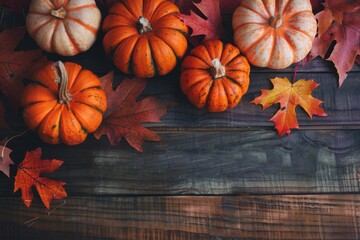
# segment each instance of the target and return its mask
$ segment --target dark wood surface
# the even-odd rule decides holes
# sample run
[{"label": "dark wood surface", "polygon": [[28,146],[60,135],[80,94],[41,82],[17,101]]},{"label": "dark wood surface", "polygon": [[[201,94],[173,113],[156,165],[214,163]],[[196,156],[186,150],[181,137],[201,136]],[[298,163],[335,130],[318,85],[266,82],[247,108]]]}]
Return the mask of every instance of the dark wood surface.
[{"label": "dark wood surface", "polygon": [[[161,136],[161,142],[144,142],[144,153],[139,153],[123,141],[119,146],[111,146],[104,137],[97,141],[92,135],[80,146],[49,145],[42,143],[34,133],[29,132],[9,143],[10,149],[17,149],[11,155],[16,165],[22,160],[26,151],[39,147],[43,148],[43,157],[60,159],[65,161],[62,167],[52,174],[51,178],[67,182],[66,189],[69,196],[63,201],[53,201],[51,210],[46,210],[36,194],[32,206],[28,209],[22,202],[19,192],[13,194],[13,185],[16,168],[12,166],[10,180],[0,173],[0,239],[157,239],[161,240],[180,239],[333,239],[360,239],[360,183],[360,67],[356,64],[342,86],[338,87],[336,70],[331,63],[321,59],[316,59],[304,66],[298,65],[296,79],[313,79],[321,85],[312,94],[325,102],[322,106],[329,116],[310,119],[302,109],[297,108],[300,130],[293,130],[290,136],[278,137],[269,119],[277,109],[277,105],[262,112],[261,106],[248,103],[260,94],[260,89],[272,88],[269,79],[275,77],[286,77],[293,80],[295,65],[279,71],[252,67],[250,88],[238,107],[223,113],[208,113],[194,108],[181,93],[179,86],[179,68],[165,77],[150,79],[141,97],[155,95],[161,99],[174,101],[176,105],[170,108],[160,123],[144,124]],[[99,40],[91,50],[75,57],[61,59],[65,61],[74,61],[102,76],[113,69],[111,62],[105,57]],[[34,45],[29,38],[22,42],[20,49]],[[3,131],[1,137],[9,136],[14,133]],[[50,59],[57,60],[59,56],[49,55]]]}]

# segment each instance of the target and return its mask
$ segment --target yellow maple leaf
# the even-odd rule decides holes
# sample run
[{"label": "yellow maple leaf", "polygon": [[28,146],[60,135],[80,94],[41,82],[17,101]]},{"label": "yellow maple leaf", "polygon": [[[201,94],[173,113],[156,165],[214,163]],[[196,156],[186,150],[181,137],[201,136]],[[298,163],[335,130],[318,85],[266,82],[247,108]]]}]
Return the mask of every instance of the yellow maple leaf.
[{"label": "yellow maple leaf", "polygon": [[322,109],[319,105],[324,102],[311,96],[313,90],[320,85],[312,80],[307,80],[303,79],[299,80],[293,84],[286,78],[277,78],[270,79],[274,87],[272,90],[261,90],[261,95],[253,100],[252,103],[257,104],[261,104],[264,110],[273,104],[280,103],[280,108],[270,120],[274,122],[279,136],[281,136],[285,133],[290,134],[290,129],[295,128],[299,128],[298,122],[296,116],[296,107],[299,105],[304,109],[311,118],[314,114],[320,116],[327,116],[323,108]]}]

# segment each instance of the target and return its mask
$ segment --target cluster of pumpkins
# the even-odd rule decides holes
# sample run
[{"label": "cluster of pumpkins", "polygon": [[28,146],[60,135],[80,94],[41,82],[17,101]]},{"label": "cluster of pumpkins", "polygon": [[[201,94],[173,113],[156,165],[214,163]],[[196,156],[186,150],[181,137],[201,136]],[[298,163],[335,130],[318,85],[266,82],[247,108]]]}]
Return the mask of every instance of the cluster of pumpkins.
[{"label": "cluster of pumpkins", "polygon": [[[249,87],[250,63],[255,66],[279,69],[284,68],[304,58],[310,50],[317,29],[317,25],[309,0],[243,0],[233,14],[232,25],[234,32],[234,45],[217,40],[208,41],[192,49],[189,55],[184,57],[188,48],[187,39],[188,28],[177,16],[179,9],[174,3],[164,0],[123,0],[115,2],[101,25],[101,14],[94,0],[78,0],[54,1],[32,0],[26,20],[27,29],[30,35],[44,51],[56,53],[63,56],[72,56],[88,50],[94,43],[101,26],[104,33],[103,46],[106,53],[120,71],[143,78],[149,78],[159,75],[167,75],[181,61],[180,87],[192,104],[199,108],[204,108],[212,112],[220,112],[236,106]],[[29,84],[25,91],[22,102],[24,109],[24,120],[31,129],[38,131],[39,135],[45,142],[52,143],[62,142],[69,145],[78,144],[85,140],[87,134],[95,131],[101,123],[103,114],[106,109],[106,97],[99,80],[92,72],[81,68],[78,64],[57,62],[44,67],[33,76],[34,84]]]}]

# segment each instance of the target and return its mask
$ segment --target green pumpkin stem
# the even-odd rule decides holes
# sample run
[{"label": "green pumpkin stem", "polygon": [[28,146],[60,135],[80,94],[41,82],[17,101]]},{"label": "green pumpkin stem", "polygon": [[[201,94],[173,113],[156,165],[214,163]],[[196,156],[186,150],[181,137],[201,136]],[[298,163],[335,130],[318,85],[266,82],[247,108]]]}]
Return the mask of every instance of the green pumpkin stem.
[{"label": "green pumpkin stem", "polygon": [[[70,102],[72,99],[72,95],[67,91],[68,85],[68,75],[66,69],[64,65],[61,61],[58,61],[51,67],[53,72],[55,73],[56,77],[53,81],[59,84],[58,91],[58,99],[60,104],[66,103],[66,104]],[[60,73],[60,77],[58,73],[58,71]]]}]

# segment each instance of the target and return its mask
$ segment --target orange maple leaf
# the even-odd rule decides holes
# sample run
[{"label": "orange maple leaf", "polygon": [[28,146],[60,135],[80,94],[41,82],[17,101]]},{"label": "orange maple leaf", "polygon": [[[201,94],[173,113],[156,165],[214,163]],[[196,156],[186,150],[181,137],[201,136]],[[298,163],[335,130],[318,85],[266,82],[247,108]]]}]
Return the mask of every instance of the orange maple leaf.
[{"label": "orange maple leaf", "polygon": [[261,90],[261,95],[253,100],[252,103],[261,104],[264,110],[275,103],[280,103],[280,108],[270,120],[274,122],[279,136],[281,136],[285,133],[290,134],[290,129],[294,128],[298,129],[299,127],[296,115],[296,107],[299,105],[304,109],[311,118],[314,114],[320,116],[327,116],[323,108],[322,109],[319,105],[324,102],[311,96],[312,92],[319,84],[311,80],[305,80],[303,79],[299,80],[293,84],[286,78],[277,78],[271,79],[274,88],[270,90]]},{"label": "orange maple leaf", "polygon": [[18,170],[15,178],[14,193],[21,188],[23,203],[28,207],[30,206],[34,196],[31,189],[32,186],[35,186],[44,205],[49,209],[50,207],[50,203],[52,199],[61,199],[67,195],[64,188],[65,182],[61,182],[49,179],[44,177],[40,177],[40,174],[45,172],[50,173],[54,172],[58,168],[62,165],[63,161],[54,159],[52,160],[41,160],[41,148],[26,153],[25,158],[18,166]]}]

